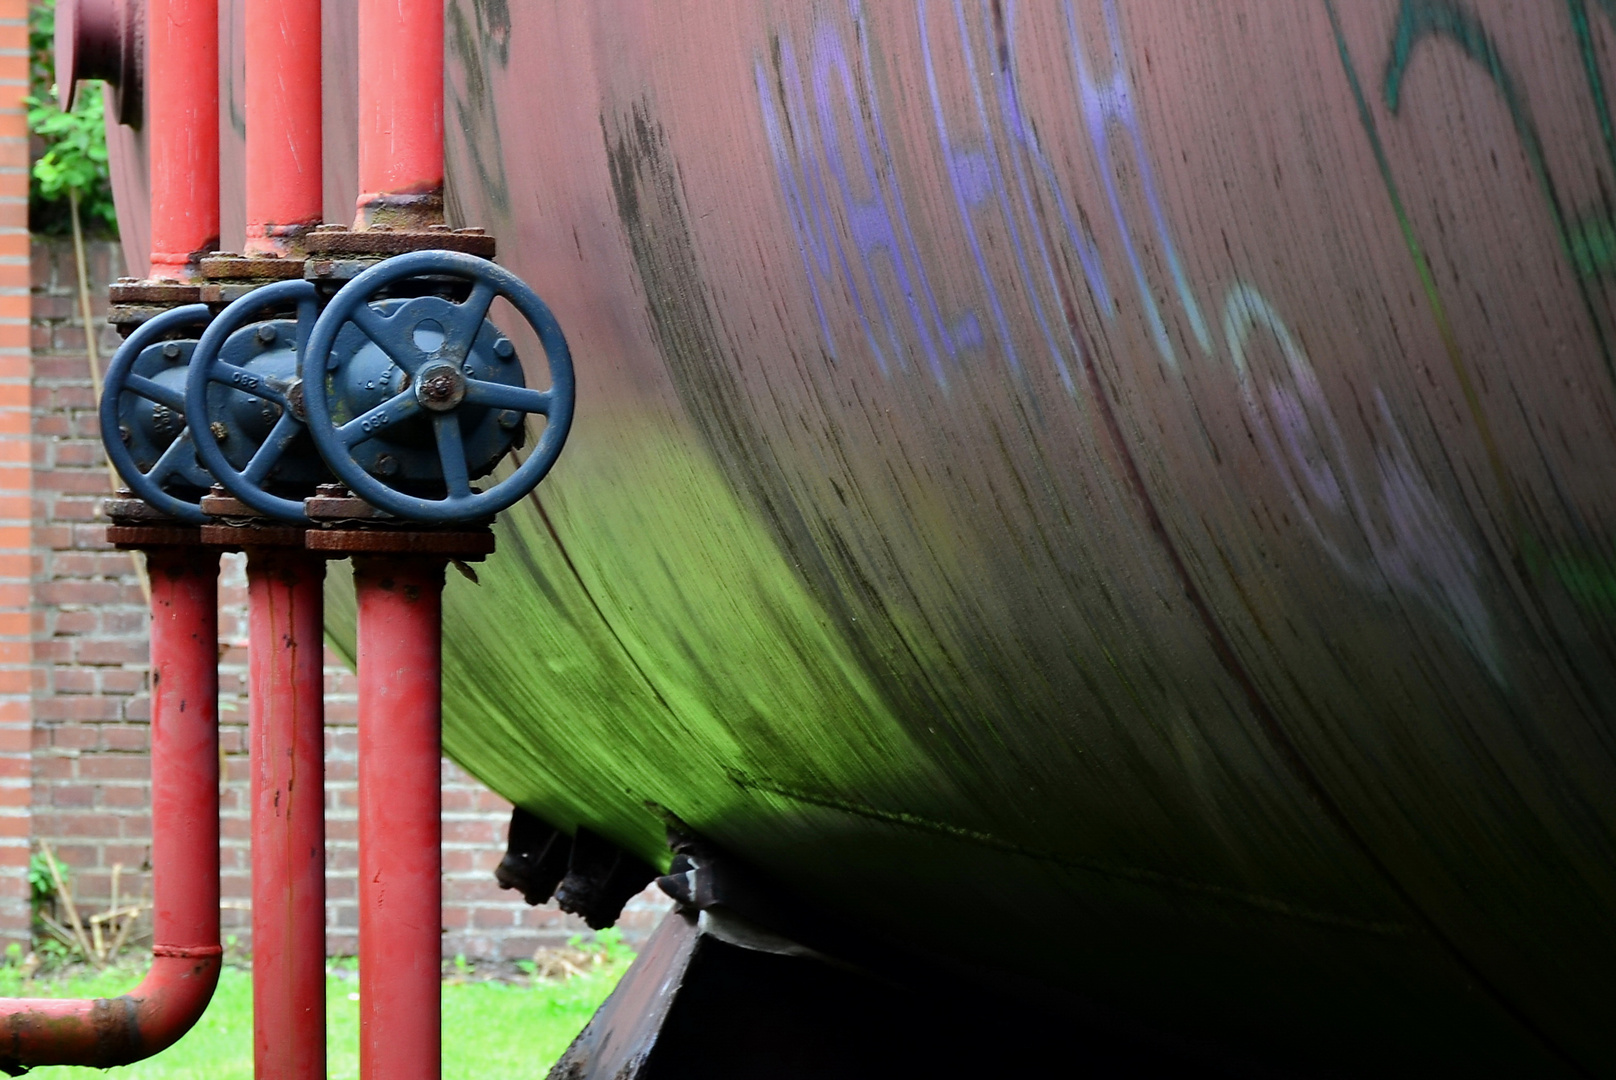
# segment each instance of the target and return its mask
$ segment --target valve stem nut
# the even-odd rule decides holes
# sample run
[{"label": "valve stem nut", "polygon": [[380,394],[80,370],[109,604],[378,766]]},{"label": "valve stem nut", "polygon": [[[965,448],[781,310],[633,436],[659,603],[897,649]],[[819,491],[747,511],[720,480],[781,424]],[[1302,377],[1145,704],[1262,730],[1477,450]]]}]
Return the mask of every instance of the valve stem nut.
[{"label": "valve stem nut", "polygon": [[416,397],[422,407],[435,412],[445,412],[458,406],[466,391],[466,381],[460,371],[450,364],[428,365],[419,373],[415,386]]}]

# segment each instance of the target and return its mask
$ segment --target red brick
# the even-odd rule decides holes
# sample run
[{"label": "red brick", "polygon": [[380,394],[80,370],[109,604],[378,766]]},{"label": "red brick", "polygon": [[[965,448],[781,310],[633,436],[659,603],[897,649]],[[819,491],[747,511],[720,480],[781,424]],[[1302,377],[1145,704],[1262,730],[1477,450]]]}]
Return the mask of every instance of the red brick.
[{"label": "red brick", "polygon": [[92,784],[76,782],[53,784],[48,789],[49,804],[54,807],[81,808],[90,808],[96,805],[96,787]]},{"label": "red brick", "polygon": [[149,785],[117,785],[109,784],[100,786],[100,805],[105,808],[114,810],[133,809],[145,809],[150,803]]},{"label": "red brick", "polygon": [[98,755],[85,757],[78,761],[78,772],[80,776],[93,779],[148,780],[150,775],[149,760],[143,755]]},{"label": "red brick", "polygon": [[100,748],[107,751],[118,752],[146,752],[149,748],[149,725],[114,724],[99,726]]},{"label": "red brick", "polygon": [[147,690],[148,672],[142,669],[120,668],[104,668],[99,671],[100,688],[103,693],[118,695],[126,695],[143,693]]},{"label": "red brick", "polygon": [[137,640],[119,639],[79,639],[76,644],[75,658],[79,663],[94,664],[138,664],[148,661],[149,650],[145,642]]},{"label": "red brick", "polygon": [[35,700],[35,717],[42,721],[109,721],[121,719],[119,700],[92,695],[58,695]]},{"label": "red brick", "polygon": [[36,780],[55,781],[73,778],[77,775],[77,757],[38,754],[36,747],[33,768]]},{"label": "red brick", "polygon": [[99,688],[100,680],[94,670],[84,668],[62,667],[53,667],[50,671],[54,692],[58,694],[94,694]]}]

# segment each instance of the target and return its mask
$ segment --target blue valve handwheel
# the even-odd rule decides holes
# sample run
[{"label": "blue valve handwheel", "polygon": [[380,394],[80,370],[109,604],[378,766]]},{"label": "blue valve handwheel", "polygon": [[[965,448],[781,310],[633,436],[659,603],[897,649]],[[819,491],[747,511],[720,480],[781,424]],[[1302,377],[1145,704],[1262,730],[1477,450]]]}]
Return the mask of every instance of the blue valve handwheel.
[{"label": "blue valve handwheel", "polygon": [[[198,342],[188,375],[185,400],[188,415],[198,418],[193,436],[199,460],[220,484],[247,506],[277,520],[301,524],[309,522],[301,499],[284,497],[265,490],[273,472],[306,429],[302,415],[300,383],[296,362],[289,360],[285,374],[251,369],[228,361],[224,355],[233,335],[254,324],[277,333],[276,326],[259,321],[268,313],[296,309],[295,348],[291,355],[300,357],[312,333],[319,313],[319,294],[312,283],[293,280],[261,287],[235,300],[218,315]],[[262,403],[263,418],[258,431],[250,431],[239,416],[248,397]],[[227,455],[221,439],[235,444]]]},{"label": "blue valve handwheel", "polygon": [[189,327],[206,328],[213,314],[205,304],[195,304],[166,311],[142,323],[120,346],[109,365],[98,412],[103,444],[119,475],[142,500],[171,518],[194,525],[207,521],[198,503],[213,482],[195,456],[193,439],[186,418],[183,372],[197,342],[190,340],[171,340],[170,336]]},{"label": "blue valve handwheel", "polygon": [[[352,492],[376,507],[401,519],[438,524],[489,518],[530,493],[554,465],[569,432],[575,405],[574,374],[566,339],[548,307],[524,282],[500,266],[472,255],[433,250],[400,255],[365,270],[337,292],[318,319],[301,360],[309,432],[326,463]],[[444,494],[440,498],[411,492],[403,479],[384,480],[360,462],[375,455],[357,452],[413,428],[431,435]],[[522,372],[514,362],[499,379],[487,377],[486,348],[493,348],[501,358],[514,359],[510,344],[485,321],[491,304],[503,296],[532,328],[543,347],[550,383],[546,391],[521,386]],[[485,492],[474,491],[469,482],[495,462],[479,460],[471,447],[494,416],[507,428],[520,423],[522,413],[545,416],[544,431],[516,469]],[[340,336],[353,326],[396,367],[396,383],[391,372],[365,386],[386,384],[392,392],[376,403],[342,397],[344,353],[335,350]],[[469,296],[458,304],[436,298],[403,302],[381,299],[408,279],[445,279],[470,283]]]}]

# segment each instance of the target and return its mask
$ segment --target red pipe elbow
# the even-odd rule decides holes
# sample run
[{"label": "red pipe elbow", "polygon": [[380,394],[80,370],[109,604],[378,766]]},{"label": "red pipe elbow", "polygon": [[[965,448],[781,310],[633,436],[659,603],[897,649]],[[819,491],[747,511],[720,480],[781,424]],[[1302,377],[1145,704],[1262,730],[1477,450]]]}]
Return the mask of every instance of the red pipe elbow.
[{"label": "red pipe elbow", "polygon": [[221,964],[221,948],[182,950],[157,946],[150,971],[135,989],[117,998],[89,999],[11,999],[0,1002],[0,1070],[14,1076],[41,1065],[78,1065],[105,1068],[132,1063],[151,1056],[173,1044],[191,1028],[204,1011],[217,985]]},{"label": "red pipe elbow", "polygon": [[143,981],[130,993],[111,999],[0,999],[0,1070],[16,1076],[37,1065],[84,1065],[104,1068],[144,1059],[172,1045],[192,1027],[210,1002],[221,968],[219,905],[219,768],[217,712],[217,552],[190,546],[149,549],[147,558],[152,590],[152,848],[154,919],[153,963]]}]

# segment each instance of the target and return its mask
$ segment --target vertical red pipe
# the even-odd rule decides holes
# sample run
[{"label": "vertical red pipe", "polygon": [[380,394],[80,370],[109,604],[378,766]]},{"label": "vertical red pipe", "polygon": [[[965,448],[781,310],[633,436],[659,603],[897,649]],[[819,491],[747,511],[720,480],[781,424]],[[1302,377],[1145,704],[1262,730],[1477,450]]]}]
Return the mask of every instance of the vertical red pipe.
[{"label": "vertical red pipe", "polygon": [[361,1080],[436,1080],[441,1074],[440,948],[441,736],[441,600],[445,562],[432,557],[356,556],[354,570],[358,602],[358,670],[360,1068]]},{"label": "vertical red pipe", "polygon": [[218,697],[218,554],[210,550],[178,547],[148,550],[147,560],[152,596],[151,652],[152,656],[152,884],[154,903],[154,956],[179,959],[183,966],[176,981],[195,1006],[193,1015],[169,1040],[177,1039],[203,1011],[216,983],[220,964],[220,863]]},{"label": "vertical red pipe", "polygon": [[322,1080],[326,1075],[324,972],[323,662],[323,559],[300,550],[260,548],[248,552],[250,641],[249,660],[249,723],[252,813],[253,971],[255,1076],[261,1080]]},{"label": "vertical red pipe", "polygon": [[443,221],[443,186],[444,0],[359,0],[359,190],[356,229],[383,223],[405,228],[420,228]]},{"label": "vertical red pipe", "polygon": [[217,703],[217,553],[191,546],[150,549],[152,682],[151,721],[153,923],[153,964],[137,988],[118,999],[0,999],[0,1069],[14,1074],[41,1065],[82,1065],[107,1068],[140,1060],[166,1049],[187,1032],[202,1015],[217,984],[221,963],[219,907],[219,773]]},{"label": "vertical red pipe", "polygon": [[321,0],[245,0],[246,146],[246,251],[285,253],[297,237],[321,222],[323,201],[321,28]]},{"label": "vertical red pipe", "polygon": [[146,75],[149,115],[152,207],[151,277],[188,281],[195,276],[197,258],[218,246],[220,229],[218,100],[219,96],[218,0],[148,0],[147,19],[149,58]]}]

